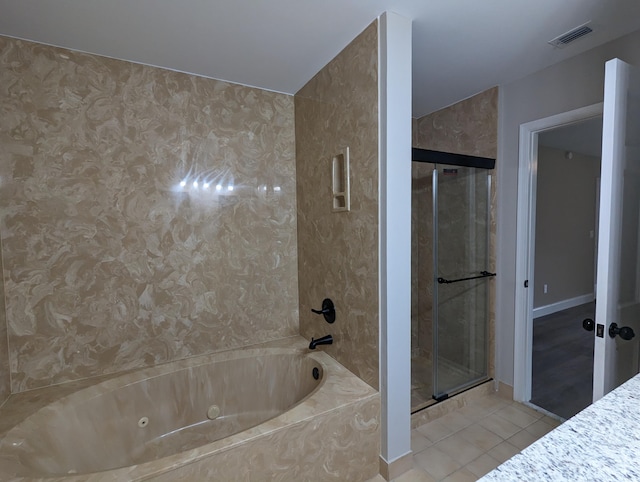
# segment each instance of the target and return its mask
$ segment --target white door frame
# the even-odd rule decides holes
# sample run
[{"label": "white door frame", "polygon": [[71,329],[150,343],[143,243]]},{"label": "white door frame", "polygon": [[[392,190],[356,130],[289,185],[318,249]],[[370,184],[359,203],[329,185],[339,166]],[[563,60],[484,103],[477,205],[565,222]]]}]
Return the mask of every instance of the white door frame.
[{"label": "white door frame", "polygon": [[[517,226],[515,313],[514,354],[514,401],[527,402],[531,399],[533,332],[533,301],[535,242],[535,229],[538,150],[538,133],[600,116],[603,112],[603,103],[600,103],[522,124],[520,128],[518,183]],[[528,279],[528,289],[524,284]]]}]

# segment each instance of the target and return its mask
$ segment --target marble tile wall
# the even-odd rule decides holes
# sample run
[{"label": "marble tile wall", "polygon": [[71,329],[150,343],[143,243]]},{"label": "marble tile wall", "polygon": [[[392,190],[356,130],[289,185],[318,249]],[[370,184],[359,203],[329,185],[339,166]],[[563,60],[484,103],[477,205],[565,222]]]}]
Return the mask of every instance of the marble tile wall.
[{"label": "marble tile wall", "polygon": [[[5,302],[4,281],[0,276],[0,407],[7,399],[11,392],[11,382],[8,344],[7,333],[7,323],[5,307]],[[0,190],[2,189],[1,184],[2,181],[0,179]],[[1,266],[1,255],[0,257],[0,268]],[[1,252],[1,242],[0,244],[0,254]]]},{"label": "marble tile wall", "polygon": [[[431,339],[431,332],[427,333],[428,339],[420,343],[420,328],[431,327],[431,322],[424,319],[431,316],[431,296],[428,291],[433,283],[426,281],[431,279],[432,261],[425,262],[425,257],[429,256],[431,238],[426,230],[427,224],[422,218],[429,215],[432,209],[431,182],[431,171],[434,166],[421,163],[412,162],[412,182],[411,259],[411,284],[412,288],[411,303],[411,357],[423,356],[430,360],[431,350],[425,350]],[[412,117],[412,147],[418,147],[418,119]],[[423,350],[419,349],[423,345]]]},{"label": "marble tile wall", "polygon": [[[295,95],[297,180],[300,332],[307,339],[333,334],[334,344],[322,348],[373,387],[378,387],[378,175],[378,132],[377,21],[368,27]],[[332,158],[346,147],[350,148],[351,208],[350,212],[332,212],[331,178],[332,174]],[[328,325],[322,317],[311,313],[312,308],[319,309],[326,296],[335,302],[337,318],[334,324]]]},{"label": "marble tile wall", "polygon": [[0,37],[0,220],[12,391],[16,392],[298,334],[294,98],[290,96],[131,63]]},{"label": "marble tile wall", "polygon": [[497,158],[497,138],[498,88],[495,87],[440,110],[417,119],[417,147],[456,153],[494,158]]},{"label": "marble tile wall", "polygon": [[[497,158],[498,100],[498,88],[496,87],[441,110],[417,119],[414,124],[414,147],[493,158]],[[423,213],[412,213],[415,222],[412,228],[418,249],[417,262],[414,266],[412,277],[412,298],[432,297],[433,288],[415,280],[424,276],[431,277],[432,269],[430,240],[432,230],[431,203],[431,171],[434,166],[425,164],[417,166],[414,162],[413,173],[413,197],[424,204]],[[430,347],[432,336],[432,322],[430,314],[421,313],[427,301],[417,306],[419,312],[412,311],[412,351],[424,354]],[[495,273],[496,199],[496,169],[491,171],[490,229],[488,270]],[[489,281],[488,308],[489,334],[489,375],[493,376],[495,363],[494,343],[495,337],[495,282]]]},{"label": "marble tile wall", "polygon": [[412,356],[428,360],[432,360],[433,292],[433,248],[432,215],[433,205],[432,178],[433,164],[412,162],[412,257],[412,297],[411,321],[412,333]]}]

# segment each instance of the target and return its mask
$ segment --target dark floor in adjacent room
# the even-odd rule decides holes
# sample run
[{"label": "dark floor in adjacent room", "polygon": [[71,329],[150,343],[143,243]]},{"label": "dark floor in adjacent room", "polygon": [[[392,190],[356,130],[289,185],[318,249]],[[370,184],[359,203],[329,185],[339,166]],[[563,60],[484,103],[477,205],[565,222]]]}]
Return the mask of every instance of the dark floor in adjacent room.
[{"label": "dark floor in adjacent room", "polygon": [[585,330],[581,324],[585,318],[595,319],[595,301],[535,319],[533,325],[532,397],[530,402],[563,418],[568,419],[589,405],[592,399],[594,333]]}]

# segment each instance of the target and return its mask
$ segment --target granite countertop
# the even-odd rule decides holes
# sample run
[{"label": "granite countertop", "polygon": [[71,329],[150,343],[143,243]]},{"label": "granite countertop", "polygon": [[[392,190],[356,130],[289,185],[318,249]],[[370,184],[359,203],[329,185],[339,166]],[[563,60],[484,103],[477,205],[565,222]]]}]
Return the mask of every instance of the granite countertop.
[{"label": "granite countertop", "polygon": [[640,480],[640,374],[636,376],[561,425],[479,480],[484,482],[497,481],[536,481],[597,481]]}]

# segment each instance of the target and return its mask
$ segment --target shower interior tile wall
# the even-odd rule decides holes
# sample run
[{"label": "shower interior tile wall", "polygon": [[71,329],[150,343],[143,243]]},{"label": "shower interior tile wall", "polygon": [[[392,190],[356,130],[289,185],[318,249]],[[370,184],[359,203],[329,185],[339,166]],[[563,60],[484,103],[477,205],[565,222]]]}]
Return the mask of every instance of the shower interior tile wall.
[{"label": "shower interior tile wall", "polygon": [[412,162],[412,169],[412,313],[412,356],[427,361],[432,360],[433,296],[433,242],[432,219],[433,200],[432,187],[432,176],[433,164]]},{"label": "shower interior tile wall", "polygon": [[262,90],[23,41],[0,37],[0,124],[1,232],[6,310],[0,310],[0,338],[8,319],[8,358],[0,347],[0,398],[7,390],[9,365],[15,392],[299,334],[298,311],[294,121],[294,97]]},{"label": "shower interior tile wall", "polygon": [[[5,304],[4,282],[0,278],[0,406],[7,400],[11,392],[10,379],[10,370],[8,344],[5,340],[7,340],[7,324]],[[0,260],[0,268],[1,266],[1,258]]]},{"label": "shower interior tile wall", "polygon": [[[413,138],[415,147],[454,153],[497,158],[498,87],[495,87],[451,106],[415,120]],[[432,227],[432,164],[413,163],[412,253],[417,253],[412,262],[412,355],[430,359],[432,348],[433,323],[431,309],[433,292]],[[492,188],[490,206],[491,213],[490,222],[488,271],[495,273],[496,194],[496,169],[491,171]],[[494,368],[495,282],[489,281],[488,300],[488,314],[489,376],[493,376]]]}]

